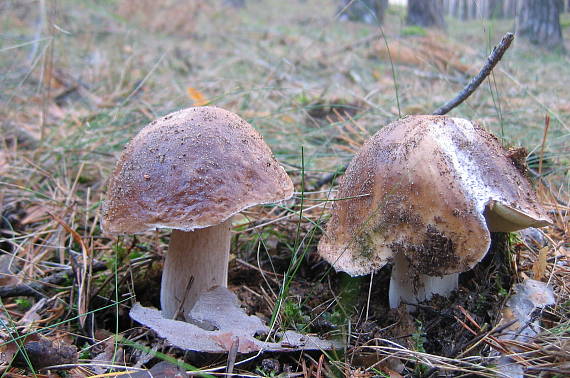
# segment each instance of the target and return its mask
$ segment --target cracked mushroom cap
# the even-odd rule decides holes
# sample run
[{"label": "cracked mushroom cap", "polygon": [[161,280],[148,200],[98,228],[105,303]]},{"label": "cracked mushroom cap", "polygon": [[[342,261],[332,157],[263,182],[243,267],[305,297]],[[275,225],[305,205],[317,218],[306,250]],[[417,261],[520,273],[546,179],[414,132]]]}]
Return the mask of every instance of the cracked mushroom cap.
[{"label": "cracked mushroom cap", "polygon": [[250,124],[231,112],[215,107],[192,107],[165,116],[152,122],[141,130],[124,149],[108,185],[107,199],[103,207],[103,230],[110,233],[137,233],[161,227],[188,231],[218,224],[244,209],[254,205],[280,201],[291,197],[293,190],[292,182],[260,135]]},{"label": "cracked mushroom cap", "polygon": [[538,227],[550,224],[550,219],[540,205],[528,181],[509,158],[497,139],[478,125],[467,120],[442,116],[411,116],[386,126],[368,140],[350,164],[339,185],[337,199],[348,198],[335,201],[326,231],[318,246],[319,254],[337,269],[353,275],[369,274],[391,261],[395,252],[404,254],[417,272],[432,276],[439,276],[466,271],[482,259],[489,249],[491,231],[512,231],[528,227]]}]

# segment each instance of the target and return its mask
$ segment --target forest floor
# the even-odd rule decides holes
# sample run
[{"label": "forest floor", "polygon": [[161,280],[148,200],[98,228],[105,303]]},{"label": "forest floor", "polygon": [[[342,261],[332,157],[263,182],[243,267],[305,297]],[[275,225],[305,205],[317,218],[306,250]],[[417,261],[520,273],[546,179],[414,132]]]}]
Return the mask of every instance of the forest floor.
[{"label": "forest floor", "polygon": [[[405,9],[390,7],[383,28],[336,20],[333,1],[250,1],[245,9],[224,8],[216,2],[187,2],[176,7],[147,1],[60,1],[55,2],[5,1],[0,4],[0,112],[2,130],[0,152],[0,234],[1,351],[2,372],[10,376],[110,376],[151,367],[161,361],[174,362],[189,372],[194,367],[208,374],[224,373],[228,356],[190,353],[172,347],[130,319],[128,312],[135,302],[158,307],[161,270],[169,239],[169,230],[116,238],[101,233],[100,222],[106,182],[124,145],[145,125],[159,116],[193,105],[214,104],[239,114],[261,133],[295,183],[296,196],[282,205],[250,208],[235,219],[229,284],[248,312],[268,321],[275,315],[279,330],[291,329],[347,342],[341,351],[271,353],[237,356],[234,374],[252,376],[426,376],[474,374],[495,376],[494,348],[517,353],[529,376],[570,374],[570,236],[569,232],[570,164],[570,57],[515,41],[488,81],[451,115],[478,121],[507,145],[526,147],[530,168],[543,171],[546,185],[535,182],[541,200],[556,222],[537,235],[495,235],[491,252],[475,269],[460,276],[460,291],[449,299],[433,301],[411,314],[388,307],[389,265],[371,276],[354,279],[334,271],[316,255],[316,247],[331,204],[325,199],[335,185],[312,190],[320,179],[345,165],[366,139],[385,125],[407,114],[428,114],[453,97],[482,66],[490,50],[513,25],[513,20],[476,20],[465,22],[449,19],[445,33],[404,26]],[[544,328],[537,339],[517,347],[499,342],[491,331],[499,324],[504,303],[513,293],[513,285],[528,277],[548,283],[553,289],[557,303],[538,314]],[[564,36],[570,52],[570,17],[563,15]]]}]

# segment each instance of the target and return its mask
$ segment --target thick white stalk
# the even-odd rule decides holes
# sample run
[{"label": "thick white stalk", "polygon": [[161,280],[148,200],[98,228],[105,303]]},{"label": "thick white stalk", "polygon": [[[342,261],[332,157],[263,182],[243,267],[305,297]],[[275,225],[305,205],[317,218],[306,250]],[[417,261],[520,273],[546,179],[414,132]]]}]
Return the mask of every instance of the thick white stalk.
[{"label": "thick white stalk", "polygon": [[[184,319],[196,302],[200,294],[215,286],[227,286],[228,267],[231,236],[231,218],[221,224],[189,232],[173,230],[163,270],[161,288],[161,301],[162,313],[165,318],[173,319],[183,302],[180,313]],[[194,280],[189,288],[188,286],[191,276]]]},{"label": "thick white stalk", "polygon": [[[416,304],[430,299],[435,293],[445,297],[458,288],[458,273],[436,277],[423,274],[417,274],[417,278],[410,270],[410,266],[406,257],[401,254],[397,254],[394,261],[391,277],[389,291],[389,302],[391,308],[397,308],[401,301],[411,304]],[[408,306],[408,311],[414,310],[414,306]]]}]

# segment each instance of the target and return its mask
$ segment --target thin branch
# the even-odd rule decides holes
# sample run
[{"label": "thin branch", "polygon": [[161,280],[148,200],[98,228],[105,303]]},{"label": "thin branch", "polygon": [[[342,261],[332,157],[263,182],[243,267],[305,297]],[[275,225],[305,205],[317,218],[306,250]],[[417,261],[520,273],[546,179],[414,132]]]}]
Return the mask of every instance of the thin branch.
[{"label": "thin branch", "polygon": [[[511,44],[514,39],[514,33],[507,32],[497,46],[494,47],[485,64],[477,75],[473,77],[457,96],[433,112],[432,115],[444,115],[463,102],[472,94],[489,75],[497,64],[502,58],[504,54]],[[310,189],[313,191],[317,190],[323,186],[332,182],[337,177],[341,176],[346,171],[348,164],[327,175],[317,182],[314,188]]]},{"label": "thin branch", "polygon": [[505,34],[497,46],[494,47],[485,64],[477,75],[470,80],[469,82],[457,96],[432,113],[434,115],[443,115],[447,113],[467,99],[480,85],[489,75],[497,64],[501,59],[506,51],[510,46],[514,38],[514,34],[509,32]]},{"label": "thin branch", "polygon": [[[0,287],[0,298],[23,296],[46,297],[41,291],[51,286],[58,285],[64,282],[68,277],[72,278],[72,268],[68,268],[64,270],[37,281],[26,284],[11,285]],[[93,263],[93,271],[101,271],[106,269],[106,265],[102,263]]]},{"label": "thin branch", "polygon": [[233,372],[235,364],[237,353],[239,349],[239,339],[237,336],[233,336],[232,339],[232,344],[228,354],[227,362],[226,375],[227,378],[230,378],[234,376]]}]

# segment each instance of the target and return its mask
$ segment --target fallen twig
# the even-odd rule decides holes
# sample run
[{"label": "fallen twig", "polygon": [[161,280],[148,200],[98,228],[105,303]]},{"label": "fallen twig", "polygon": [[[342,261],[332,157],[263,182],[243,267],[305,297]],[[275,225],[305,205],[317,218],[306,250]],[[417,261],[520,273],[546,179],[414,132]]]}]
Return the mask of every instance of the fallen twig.
[{"label": "fallen twig", "polygon": [[232,339],[232,344],[228,354],[227,363],[226,373],[226,377],[229,378],[233,377],[233,372],[236,359],[237,353],[239,349],[239,339],[237,336],[233,336]]},{"label": "fallen twig", "polygon": [[485,64],[477,75],[470,80],[469,82],[457,96],[433,112],[432,115],[443,115],[447,113],[467,99],[480,85],[491,72],[496,65],[501,59],[506,51],[510,46],[514,38],[514,33],[507,32],[497,46],[494,47]]},{"label": "fallen twig", "polygon": [[194,281],[194,276],[190,276],[184,292],[184,296],[180,302],[180,303],[174,316],[173,319],[178,320],[184,320],[186,314],[183,313],[185,301],[188,295],[190,288],[191,288]]},{"label": "fallen twig", "polygon": [[[436,110],[431,114],[435,115],[444,115],[463,102],[474,92],[491,72],[503,56],[506,51],[510,46],[514,38],[514,34],[509,32],[505,34],[497,46],[494,47],[485,64],[477,75],[473,77],[465,87],[461,91],[458,95]],[[317,182],[315,186],[310,190],[314,191],[317,190],[323,186],[332,182],[336,177],[340,176],[346,171],[348,164],[327,175]]]},{"label": "fallen twig", "polygon": [[[58,285],[62,283],[66,280],[68,275],[72,273],[72,268],[66,268],[66,269],[42,279],[34,282],[0,287],[0,298],[23,296],[46,297],[41,291],[46,288],[53,285]],[[92,268],[93,272],[105,270],[108,267],[103,263],[94,263]]]}]

